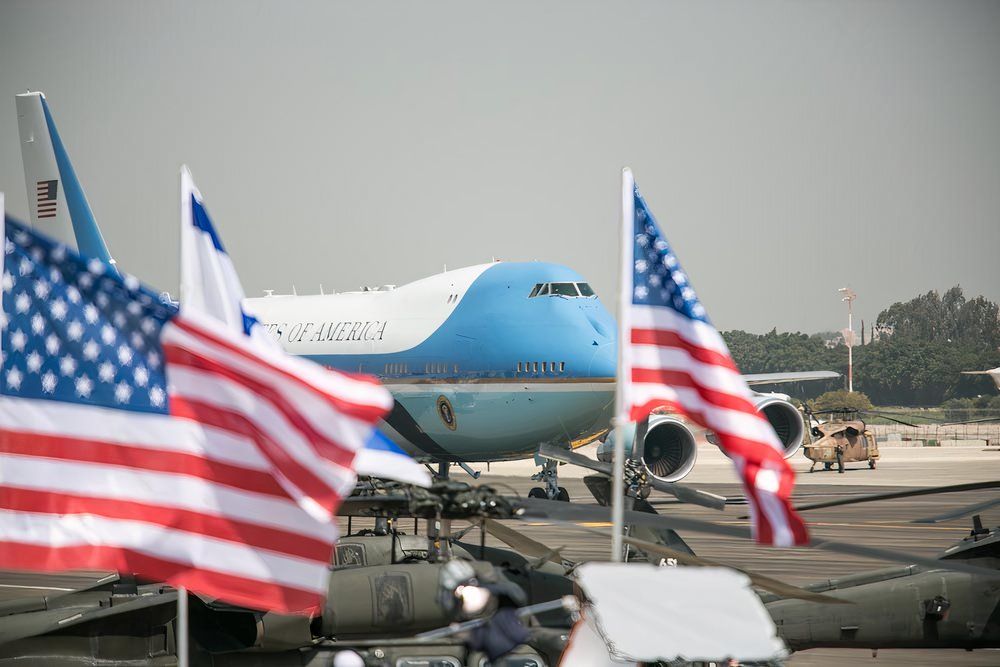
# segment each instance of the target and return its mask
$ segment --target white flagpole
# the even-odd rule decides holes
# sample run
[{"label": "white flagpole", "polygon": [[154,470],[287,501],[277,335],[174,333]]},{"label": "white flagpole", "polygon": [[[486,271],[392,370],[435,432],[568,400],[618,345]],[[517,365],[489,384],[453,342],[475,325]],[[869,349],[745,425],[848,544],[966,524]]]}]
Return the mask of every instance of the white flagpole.
[{"label": "white flagpole", "polygon": [[632,291],[632,260],[634,213],[634,180],[630,169],[626,167],[622,172],[622,203],[620,227],[621,235],[621,257],[619,295],[618,359],[616,385],[616,405],[614,425],[617,432],[614,443],[612,489],[612,562],[621,562],[623,555],[624,507],[624,428],[628,423],[628,403],[625,389],[629,375],[625,351],[630,329],[630,307]]},{"label": "white flagpole", "polygon": [[[181,272],[179,289],[180,293],[179,298],[181,302],[185,301],[185,280],[184,271],[185,267],[184,254],[192,251],[188,247],[188,235],[191,231],[187,228],[191,225],[190,214],[190,201],[191,177],[186,165],[182,165],[180,172],[180,215],[181,223],[180,264]],[[188,600],[186,588],[182,586],[177,588],[177,622],[175,642],[177,653],[178,667],[189,667],[189,652],[188,648],[189,632]]]},{"label": "white flagpole", "polygon": [[188,647],[189,629],[188,600],[187,592],[185,587],[181,587],[177,589],[177,610],[178,618],[176,644],[178,663],[178,667],[188,667],[189,653]]}]

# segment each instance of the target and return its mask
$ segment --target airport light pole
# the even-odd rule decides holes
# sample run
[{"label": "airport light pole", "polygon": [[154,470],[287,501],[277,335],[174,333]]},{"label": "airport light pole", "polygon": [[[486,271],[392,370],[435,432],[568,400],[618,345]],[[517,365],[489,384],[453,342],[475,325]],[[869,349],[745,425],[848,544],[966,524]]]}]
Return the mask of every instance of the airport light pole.
[{"label": "airport light pole", "polygon": [[845,339],[848,349],[848,391],[853,393],[853,348],[854,338],[852,305],[857,295],[852,289],[845,287],[838,290],[842,295],[842,301],[848,302],[848,328],[846,331]]}]

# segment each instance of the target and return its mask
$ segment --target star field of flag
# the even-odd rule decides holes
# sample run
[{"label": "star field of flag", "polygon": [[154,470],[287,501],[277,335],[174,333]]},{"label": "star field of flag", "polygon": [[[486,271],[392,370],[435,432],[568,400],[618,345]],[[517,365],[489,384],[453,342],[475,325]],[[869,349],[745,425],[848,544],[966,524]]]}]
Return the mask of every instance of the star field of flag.
[{"label": "star field of flag", "polygon": [[44,399],[147,412],[168,413],[163,351],[159,341],[161,326],[175,314],[177,309],[161,303],[156,295],[130,276],[120,276],[99,260],[82,258],[64,245],[34,234],[31,230],[8,218],[6,222],[5,257],[2,279],[3,302],[2,365],[0,369],[0,393],[15,397]]},{"label": "star field of flag", "polygon": [[675,255],[637,188],[634,191],[634,255],[632,302],[637,305],[660,306],[669,308],[691,319],[709,322],[704,308],[698,299]]}]

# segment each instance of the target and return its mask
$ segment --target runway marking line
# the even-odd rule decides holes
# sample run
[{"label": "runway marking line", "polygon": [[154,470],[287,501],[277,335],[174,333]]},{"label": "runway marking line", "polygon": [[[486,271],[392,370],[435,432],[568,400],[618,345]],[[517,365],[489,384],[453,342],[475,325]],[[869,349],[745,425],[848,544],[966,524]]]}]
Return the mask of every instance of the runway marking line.
[{"label": "runway marking line", "polygon": [[[611,527],[614,525],[609,522],[579,522],[575,524],[584,527],[598,528],[605,527]],[[521,525],[539,527],[547,527],[557,525],[550,522],[528,522],[520,522]]]}]

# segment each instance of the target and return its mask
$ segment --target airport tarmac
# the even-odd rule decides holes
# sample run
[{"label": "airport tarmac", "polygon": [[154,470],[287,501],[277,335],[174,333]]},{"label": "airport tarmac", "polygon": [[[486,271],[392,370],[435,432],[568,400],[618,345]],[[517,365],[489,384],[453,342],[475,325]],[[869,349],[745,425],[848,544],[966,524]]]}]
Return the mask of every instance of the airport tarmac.
[{"label": "airport tarmac", "polygon": [[[930,486],[997,479],[1000,474],[1000,447],[879,447],[880,455],[875,474],[870,474],[866,463],[848,464],[845,474],[822,471],[819,465],[814,473],[808,472],[812,462],[799,453],[788,459],[799,476],[799,484],[821,483],[825,485],[871,485]],[[728,458],[715,446],[705,443],[699,445],[696,464],[690,475],[683,480],[685,484],[739,483]],[[472,464],[473,468],[494,476],[529,476],[539,469],[532,459],[490,464],[488,473],[485,464]],[[591,472],[576,466],[562,465],[559,469],[560,479],[580,479]],[[575,450],[591,458],[596,458],[596,445],[589,445]],[[456,479],[470,479],[456,468],[454,474]]]},{"label": "airport tarmac", "polygon": [[[976,448],[881,448],[882,458],[874,471],[865,464],[854,464],[842,475],[835,471],[807,473],[810,462],[798,454],[790,461],[799,473],[795,496],[799,503],[915,487],[921,487],[1000,479],[1000,450]],[[969,533],[971,518],[933,525],[911,524],[912,519],[931,516],[978,501],[988,494],[1000,495],[1000,490],[921,497],[817,510],[804,514],[813,534],[824,539],[884,548],[932,557]],[[873,569],[890,563],[809,549],[773,549],[734,539],[707,535],[683,534],[684,538],[697,554],[796,584]],[[986,667],[1000,665],[1000,651],[976,651],[880,650],[876,661],[868,650],[816,649],[792,655],[788,663],[794,667],[814,667],[838,665],[931,665],[950,664]],[[524,526],[512,525],[551,547],[565,547],[562,554],[569,559],[607,558],[610,541],[563,526],[541,524]],[[728,496],[741,495],[731,464],[715,447],[700,447],[698,465],[684,483]],[[730,506],[722,513],[703,508],[669,503],[652,497],[659,512],[742,525],[742,506]],[[482,475],[481,483],[508,485],[523,495],[534,485],[524,473],[512,478],[507,472],[530,461],[491,465],[491,475]],[[577,470],[563,465],[559,474],[573,501],[592,502]],[[1000,508],[992,508],[981,514],[986,525],[1000,525]],[[523,468],[530,474],[532,466]]]},{"label": "airport tarmac", "polygon": [[[854,464],[842,475],[833,471],[808,474],[809,461],[798,455],[791,460],[799,475],[795,496],[798,503],[899,489],[1000,479],[1000,451],[977,448],[882,448],[882,459],[875,471],[862,464]],[[804,514],[814,535],[824,539],[880,547],[932,557],[967,534],[971,523],[968,518],[935,525],[915,525],[910,520],[930,516],[1000,494],[993,490],[916,498],[818,510]],[[810,549],[771,549],[736,539],[686,533],[682,536],[698,554],[723,563],[729,563],[797,585],[879,567],[887,563]],[[880,650],[875,661],[868,650],[818,649],[794,654],[787,663],[795,667],[814,667],[838,665],[928,665],[951,664],[983,667],[1000,665],[1000,651],[974,651]],[[509,523],[515,528],[552,547],[564,547],[563,556],[575,560],[607,559],[611,539],[580,531],[564,525]],[[0,600],[57,593],[99,579],[104,573],[68,573],[46,578],[43,589],[35,577],[21,573],[3,573]],[[701,447],[698,464],[685,483],[728,496],[741,495],[730,462],[712,446]],[[535,484],[528,477],[537,469],[530,460],[493,465],[478,481],[524,495]],[[672,503],[655,495],[651,498],[658,511],[743,526],[743,506],[730,506],[723,512]],[[584,472],[572,466],[560,466],[561,480],[575,502],[593,503],[582,481]],[[982,512],[985,525],[1000,525],[1000,507]],[[455,480],[472,481],[466,474],[453,467]],[[367,520],[355,520],[355,530],[368,525]],[[456,520],[454,530],[459,530],[466,524]]]}]

